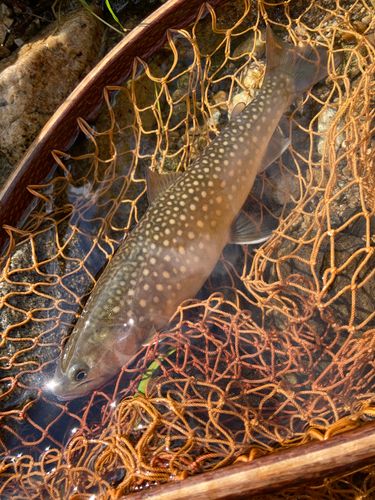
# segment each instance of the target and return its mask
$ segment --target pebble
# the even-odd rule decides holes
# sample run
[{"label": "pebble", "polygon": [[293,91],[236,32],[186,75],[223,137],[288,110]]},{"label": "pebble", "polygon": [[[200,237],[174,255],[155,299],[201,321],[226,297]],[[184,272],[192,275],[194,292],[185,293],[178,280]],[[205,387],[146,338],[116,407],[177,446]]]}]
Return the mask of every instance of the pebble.
[{"label": "pebble", "polygon": [[372,17],[371,14],[369,14],[365,16],[362,19],[362,23],[366,25],[366,26],[370,25],[371,21],[372,21]]},{"label": "pebble", "polygon": [[[317,149],[319,154],[323,156],[324,150],[326,137],[326,133],[330,126],[332,121],[337,113],[337,108],[331,107],[327,107],[319,114],[318,119],[318,132],[322,134],[318,140]],[[336,137],[335,151],[337,151],[343,142],[345,138],[345,133],[343,132]],[[338,122],[337,127],[339,130],[343,128],[345,124],[343,117],[341,117]],[[326,148],[325,152],[328,153],[328,148]]]},{"label": "pebble", "polygon": [[227,102],[228,94],[224,91],[219,91],[213,96],[213,100],[215,104],[219,104],[218,109],[224,112],[226,112],[228,108]]},{"label": "pebble", "polygon": [[352,33],[351,33],[346,32],[342,33],[342,39],[346,42],[350,43],[351,42],[355,42],[356,40],[356,36]]},{"label": "pebble", "polygon": [[6,20],[9,18],[10,18],[14,17],[14,13],[12,9],[8,6],[1,2],[0,5],[0,21],[1,21],[6,24]]},{"label": "pebble", "polygon": [[365,32],[367,28],[367,26],[364,22],[358,21],[354,21],[353,24],[357,32],[361,33],[361,34]]},{"label": "pebble", "polygon": [[10,55],[10,51],[7,47],[3,46],[0,46],[0,59],[2,59],[9,56]]},{"label": "pebble", "polygon": [[254,97],[254,93],[247,91],[243,91],[239,93],[232,96],[231,103],[231,110],[233,110],[236,105],[241,102],[245,103],[246,106]]},{"label": "pebble", "polygon": [[99,53],[104,28],[102,24],[84,8],[66,16],[60,24],[56,22],[52,24],[36,39],[24,45],[9,57],[0,61],[0,149],[12,165],[16,164],[53,113],[95,64]]},{"label": "pebble", "polygon": [[255,32],[252,32],[248,39],[247,39],[236,48],[233,53],[233,57],[239,57],[245,54],[252,54],[255,59],[260,59],[264,54],[266,50],[265,35],[265,30],[263,29],[260,33],[256,31],[256,39],[255,36]]},{"label": "pebble", "polygon": [[240,74],[239,79],[242,85],[246,90],[232,95],[231,104],[230,108],[231,110],[235,107],[237,103],[241,102],[245,102],[246,105],[254,98],[258,91],[261,87],[263,80],[264,72],[263,65],[259,63],[252,63],[247,66],[244,69]]},{"label": "pebble", "polygon": [[24,41],[20,38],[16,38],[15,37],[14,42],[17,46],[18,47],[22,47],[20,46],[24,45]]},{"label": "pebble", "polygon": [[264,68],[255,63],[251,63],[251,64],[245,67],[240,76],[240,80],[243,86],[248,89],[259,89],[262,85],[264,74]]}]

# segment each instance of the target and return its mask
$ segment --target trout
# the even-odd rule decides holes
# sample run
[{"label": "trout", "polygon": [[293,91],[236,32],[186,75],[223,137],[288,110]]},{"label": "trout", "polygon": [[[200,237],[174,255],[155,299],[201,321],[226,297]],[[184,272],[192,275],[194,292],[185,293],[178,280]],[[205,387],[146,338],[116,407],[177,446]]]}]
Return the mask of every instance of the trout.
[{"label": "trout", "polygon": [[285,110],[298,96],[327,75],[328,50],[307,45],[296,47],[279,39],[268,26],[266,38],[266,69],[263,85],[256,97],[239,113],[234,112],[229,123],[184,173],[162,175],[149,171],[147,178],[148,196],[151,203],[146,213],[121,245],[95,286],[59,358],[54,378],[48,385],[59,400],[68,400],[83,396],[100,387],[117,373],[143,346],[151,342],[157,331],[164,328],[180,303],[195,296],[213,270],[225,245],[230,242],[241,244],[261,242],[267,239],[272,233],[257,228],[241,211],[253,185],[256,175],[282,153],[290,142],[277,135],[277,126]]}]

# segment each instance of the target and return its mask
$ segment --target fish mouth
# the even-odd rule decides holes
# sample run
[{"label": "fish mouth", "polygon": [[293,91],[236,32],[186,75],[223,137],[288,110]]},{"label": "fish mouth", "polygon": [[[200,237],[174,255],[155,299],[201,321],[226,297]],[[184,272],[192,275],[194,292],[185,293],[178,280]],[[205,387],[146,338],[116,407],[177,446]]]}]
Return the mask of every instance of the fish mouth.
[{"label": "fish mouth", "polygon": [[[87,380],[82,382],[76,386],[76,391],[72,392],[59,394],[59,383],[53,380],[50,382],[50,386],[49,388],[57,398],[60,401],[67,401],[83,397],[88,395],[90,391],[84,392],[82,394],[82,389],[86,385],[90,383],[94,379]],[[96,380],[95,388],[91,391],[93,392],[95,389],[99,389],[105,382],[105,378],[101,377]]]}]

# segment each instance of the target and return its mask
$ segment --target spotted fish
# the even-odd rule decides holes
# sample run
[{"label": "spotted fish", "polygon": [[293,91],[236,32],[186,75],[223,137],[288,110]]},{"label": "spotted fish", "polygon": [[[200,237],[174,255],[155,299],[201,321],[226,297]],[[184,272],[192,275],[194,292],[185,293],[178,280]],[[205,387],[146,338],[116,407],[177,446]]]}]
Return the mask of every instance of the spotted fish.
[{"label": "spotted fish", "polygon": [[266,39],[267,50],[265,79],[261,89],[253,101],[238,113],[183,174],[165,174],[148,173],[148,193],[151,204],[145,215],[120,247],[98,281],[60,357],[50,388],[60,400],[68,400],[82,396],[101,386],[121,369],[142,346],[150,342],[157,331],[164,327],[181,302],[196,295],[214,268],[227,242],[244,243],[264,241],[271,233],[261,233],[241,213],[241,209],[252,188],[257,173],[280,155],[290,142],[279,138],[275,131],[285,109],[302,93],[327,74],[328,51],[308,45],[298,48],[279,40],[268,27]]}]

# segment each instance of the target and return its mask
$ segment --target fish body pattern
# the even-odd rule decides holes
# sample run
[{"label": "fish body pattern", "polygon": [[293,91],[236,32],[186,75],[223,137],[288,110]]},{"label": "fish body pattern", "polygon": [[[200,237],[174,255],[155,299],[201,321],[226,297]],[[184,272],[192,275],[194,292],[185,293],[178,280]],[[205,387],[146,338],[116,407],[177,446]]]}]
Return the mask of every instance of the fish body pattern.
[{"label": "fish body pattern", "polygon": [[299,95],[326,75],[328,62],[326,50],[306,46],[298,48],[279,40],[268,27],[266,72],[262,88],[253,101],[236,116],[197,158],[190,168],[180,175],[149,174],[150,190],[157,185],[156,191],[161,191],[160,186],[164,183],[167,187],[154,200],[144,216],[117,251],[97,283],[60,357],[51,387],[55,395],[63,401],[84,395],[101,386],[121,369],[143,345],[151,340],[156,331],[164,327],[181,302],[196,295],[214,268],[225,245],[230,241],[244,243],[262,239],[254,228],[240,222],[238,215],[253,185],[257,173],[280,154],[285,147],[280,141],[277,154],[270,147],[275,130],[284,111]]}]

